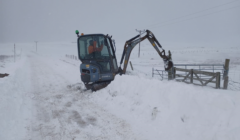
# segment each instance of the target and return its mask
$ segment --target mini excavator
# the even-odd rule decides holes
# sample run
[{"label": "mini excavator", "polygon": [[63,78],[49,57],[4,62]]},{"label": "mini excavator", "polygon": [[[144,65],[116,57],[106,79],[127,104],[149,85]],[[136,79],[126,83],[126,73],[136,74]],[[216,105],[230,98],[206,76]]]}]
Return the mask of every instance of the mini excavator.
[{"label": "mini excavator", "polygon": [[[116,50],[115,42],[112,38],[112,36],[101,34],[90,34],[84,35],[83,32],[80,36],[78,30],[76,30],[77,37],[78,53],[79,60],[81,61],[80,67],[81,79],[85,86],[87,90],[90,89],[93,91],[96,91],[106,87],[112,81],[113,81],[116,75],[119,74],[121,75],[126,73],[126,71],[131,52],[136,45],[147,38],[164,62],[165,71],[169,71],[173,67],[173,63],[170,56],[170,50],[168,56],[165,55],[165,51],[157,40],[152,32],[148,30],[126,41],[123,51],[119,68],[117,64],[117,59],[115,54]],[[124,61],[123,68],[122,70],[121,66]]]}]

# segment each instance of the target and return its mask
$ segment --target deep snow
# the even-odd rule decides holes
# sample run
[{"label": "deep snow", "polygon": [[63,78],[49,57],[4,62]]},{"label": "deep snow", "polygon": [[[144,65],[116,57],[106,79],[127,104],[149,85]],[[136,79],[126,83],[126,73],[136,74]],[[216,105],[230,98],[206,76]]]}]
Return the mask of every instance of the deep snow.
[{"label": "deep snow", "polygon": [[[226,90],[190,85],[173,81],[161,81],[156,77],[152,78],[151,73],[152,67],[162,69],[163,63],[152,47],[144,41],[141,45],[141,57],[137,58],[138,48],[133,51],[130,59],[134,67],[134,72],[128,67],[128,75],[120,76],[116,76],[115,80],[106,88],[96,92],[84,91],[84,87],[80,80],[79,67],[80,61],[72,59],[66,57],[66,54],[77,56],[76,43],[39,43],[37,53],[34,44],[27,43],[23,44],[17,44],[17,53],[22,55],[17,57],[15,63],[11,57],[4,60],[0,60],[0,73],[9,73],[9,76],[0,79],[0,140],[30,139],[34,140],[51,139],[105,139],[121,139],[153,140],[158,139],[176,140],[174,139],[195,140],[201,139],[210,140],[214,139],[221,140],[238,140],[240,137],[240,91],[237,83],[234,90]],[[232,80],[236,82],[240,82],[240,46],[234,46],[230,48],[221,47],[197,46],[178,46],[169,44],[163,47],[172,51],[174,63],[223,63],[226,58],[230,58],[230,68],[229,75]],[[0,55],[9,55],[13,54],[13,44],[0,44]],[[120,60],[123,44],[119,43],[117,47],[118,62]]]}]

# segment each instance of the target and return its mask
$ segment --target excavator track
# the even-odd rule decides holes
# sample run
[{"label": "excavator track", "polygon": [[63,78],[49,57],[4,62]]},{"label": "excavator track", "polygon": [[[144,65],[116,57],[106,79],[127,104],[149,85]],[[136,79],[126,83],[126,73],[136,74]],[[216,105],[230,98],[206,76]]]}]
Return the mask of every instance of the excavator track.
[{"label": "excavator track", "polygon": [[96,91],[104,88],[108,86],[111,82],[99,82],[101,83],[96,83],[90,84],[84,83],[87,90],[89,90]]}]

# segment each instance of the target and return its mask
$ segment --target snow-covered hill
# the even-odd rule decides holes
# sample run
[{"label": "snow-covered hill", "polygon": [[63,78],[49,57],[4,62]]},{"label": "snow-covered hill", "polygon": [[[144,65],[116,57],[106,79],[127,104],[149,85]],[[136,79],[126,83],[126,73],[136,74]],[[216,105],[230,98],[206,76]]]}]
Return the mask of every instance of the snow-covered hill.
[{"label": "snow-covered hill", "polygon": [[[80,80],[79,66],[80,62],[66,57],[66,54],[77,56],[76,43],[39,43],[38,52],[33,44],[17,44],[17,53],[22,55],[17,57],[15,64],[11,57],[0,61],[0,73],[9,73],[9,76],[0,79],[0,140],[30,139],[35,140],[52,139],[57,140],[61,139],[72,140],[84,139],[89,140],[93,139],[126,140],[154,140],[161,139],[174,140],[178,139],[191,140],[210,140],[214,139],[219,140],[238,140],[240,137],[240,91],[216,89],[185,84],[173,81],[161,81],[156,78],[151,78],[151,71],[152,67],[162,67],[163,63],[152,47],[148,44],[141,43],[141,57],[138,59],[137,48],[133,51],[130,59],[134,67],[134,71],[128,70],[130,74],[122,76],[116,76],[115,80],[106,88],[96,92],[84,91],[84,87]],[[175,63],[223,63],[226,58],[230,58],[230,68],[229,75],[232,80],[240,83],[240,47],[225,48],[201,46],[176,46],[168,45],[163,48],[173,51],[173,59]],[[11,44],[0,44],[1,54],[10,55],[13,53]],[[117,44],[117,53],[119,62],[123,46],[122,44]]]}]

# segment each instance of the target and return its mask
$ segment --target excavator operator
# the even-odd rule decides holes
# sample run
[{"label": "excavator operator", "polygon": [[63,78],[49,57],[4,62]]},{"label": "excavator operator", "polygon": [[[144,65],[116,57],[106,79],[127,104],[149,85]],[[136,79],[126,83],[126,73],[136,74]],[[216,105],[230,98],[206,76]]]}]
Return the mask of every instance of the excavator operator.
[{"label": "excavator operator", "polygon": [[97,41],[90,40],[89,43],[90,44],[88,48],[88,53],[90,54],[94,52],[101,52],[103,48],[103,42],[99,48],[95,47],[97,46]]}]

